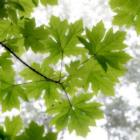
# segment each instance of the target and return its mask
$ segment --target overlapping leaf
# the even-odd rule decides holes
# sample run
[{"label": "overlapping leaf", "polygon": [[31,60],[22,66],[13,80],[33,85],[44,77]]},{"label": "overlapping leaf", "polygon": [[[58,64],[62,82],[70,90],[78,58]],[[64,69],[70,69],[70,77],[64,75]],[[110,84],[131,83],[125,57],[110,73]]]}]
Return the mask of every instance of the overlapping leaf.
[{"label": "overlapping leaf", "polygon": [[114,87],[116,83],[117,81],[118,83],[118,77],[122,76],[124,73],[124,71],[120,71],[112,68],[108,69],[106,73],[98,63],[96,60],[92,59],[90,59],[83,65],[79,63],[81,62],[75,62],[71,63],[69,67],[67,67],[67,70],[70,74],[65,82],[64,82],[69,93],[74,94],[73,89],[79,87],[77,88],[82,88],[85,90],[87,90],[89,86],[89,83],[93,84],[92,85],[93,92],[96,94],[98,94],[98,92],[100,92],[106,95],[114,95]]},{"label": "overlapping leaf", "polygon": [[123,49],[127,46],[123,43],[125,36],[124,32],[119,31],[114,33],[112,29],[111,29],[106,32],[105,31],[104,26],[102,22],[100,22],[90,31],[88,28],[86,31],[86,36],[84,37],[79,37],[79,39],[88,51],[89,57],[85,60],[82,62],[79,61],[73,62],[66,68],[69,75],[64,83],[67,87],[68,92],[73,92],[74,89],[78,87],[86,88],[86,90],[91,82],[93,90],[96,94],[100,91],[106,95],[114,95],[114,87],[120,76],[124,74],[125,70],[125,63],[130,59],[130,55],[129,57]]},{"label": "overlapping leaf", "polygon": [[12,62],[10,54],[7,52],[3,53],[0,55],[0,80],[1,82],[5,81],[5,83],[10,82],[8,83],[13,83],[14,81],[14,76],[15,74],[13,69],[12,66],[13,63]]},{"label": "overlapping leaf", "polygon": [[22,128],[23,130],[23,123],[20,117],[18,116],[15,117],[11,119],[13,120],[11,120],[8,118],[5,119],[5,125],[6,133],[12,137],[14,138],[21,130]]},{"label": "overlapping leaf", "polygon": [[15,137],[15,139],[13,140],[56,140],[57,138],[57,134],[55,133],[51,133],[51,132],[44,136],[44,127],[42,126],[40,126],[33,122],[32,121],[27,129],[25,129],[25,131],[19,136]]},{"label": "overlapping leaf", "polygon": [[[67,128],[71,132],[75,130],[77,134],[85,136],[89,131],[89,127],[95,125],[97,119],[103,118],[103,114],[100,108],[101,104],[91,100],[93,96],[99,92],[101,92],[107,95],[113,95],[115,85],[118,81],[118,77],[124,74],[125,70],[124,64],[129,60],[129,56],[125,52],[126,45],[124,43],[125,33],[120,31],[115,32],[111,29],[106,31],[102,22],[98,23],[92,30],[86,29],[84,33],[82,21],[80,20],[70,24],[67,20],[61,20],[58,18],[53,16],[47,26],[44,25],[37,27],[34,19],[24,18],[32,12],[33,7],[39,5],[39,0],[19,0],[21,1],[14,0],[6,2],[7,7],[4,6],[6,1],[2,0],[0,4],[0,41],[6,40],[5,44],[15,52],[19,52],[16,47],[20,46],[24,49],[28,50],[30,48],[35,52],[50,53],[49,58],[45,59],[41,64],[34,63],[30,66],[26,65],[27,67],[19,74],[25,79],[25,83],[15,85],[15,74],[12,65],[10,54],[4,52],[0,57],[0,102],[2,105],[3,111],[10,110],[15,107],[19,108],[19,97],[24,99],[39,98],[43,92],[46,103],[47,111],[53,117],[49,125],[55,125],[58,131]],[[46,135],[44,135],[44,128],[32,122],[29,126],[21,135],[17,136],[17,132],[21,129],[21,121],[17,118],[15,118],[12,123],[9,119],[6,119],[5,126],[8,135],[1,134],[8,139],[7,136],[12,135],[12,140],[56,140],[56,134],[50,132]],[[62,68],[60,73],[49,65],[62,61],[65,56],[71,56],[69,55],[77,56],[81,55],[81,60],[72,62],[66,67],[67,75],[62,75]],[[77,93],[81,87],[85,92],[88,88],[91,83],[94,94],[89,94]],[[57,0],[41,0],[40,2],[45,5],[48,4],[55,4]],[[114,1],[115,5],[124,3]],[[80,43],[85,47],[77,47]],[[139,17],[135,17],[136,22]],[[13,130],[13,125],[17,126]],[[133,9],[136,5],[132,5]],[[64,67],[62,63],[60,67]],[[126,10],[128,5],[126,3]]]},{"label": "overlapping leaf", "polygon": [[8,19],[0,19],[0,42],[2,42],[6,45],[16,53],[20,53],[20,54],[24,53],[24,49],[25,50],[23,46],[24,46],[24,42],[22,41],[24,41],[22,35],[20,33],[20,28],[22,21],[23,20],[18,20],[18,22],[17,23],[13,23]]},{"label": "overlapping leaf", "polygon": [[139,15],[140,9],[140,0],[116,0],[118,1],[114,0],[110,0],[110,4],[112,9],[116,14],[114,17],[113,23],[117,25],[121,25],[119,26],[125,25],[127,27],[134,26],[138,34],[140,33],[140,24],[139,26],[140,18],[140,13]]},{"label": "overlapping leaf", "polygon": [[[12,0],[8,1],[4,0],[1,0],[0,5],[0,19],[3,18],[9,18],[14,22],[18,21],[17,20],[17,10],[24,12],[25,12],[25,10],[22,4],[16,0]],[[29,2],[28,3],[29,5]]]},{"label": "overlapping leaf", "polygon": [[0,138],[3,140],[33,140],[31,139],[36,140],[57,140],[57,133],[52,132],[48,132],[48,133],[44,135],[44,127],[42,126],[37,125],[35,122],[31,122],[28,127],[28,128],[25,129],[24,132],[21,133],[20,131],[23,130],[23,123],[20,117],[18,116],[16,117],[15,117],[11,120],[8,118],[6,118],[5,123],[5,129],[0,128]]},{"label": "overlapping leaf", "polygon": [[[34,62],[31,66],[33,68],[43,75],[47,77],[51,78],[55,80],[59,80],[59,73],[52,68],[49,64],[49,61],[47,60],[51,60],[47,58],[41,61],[43,61],[41,64],[37,63]],[[41,76],[35,72],[29,69],[30,68],[26,68],[19,74],[24,77],[25,80],[31,80],[35,81],[40,80],[45,80],[44,77]]]},{"label": "overlapping leaf", "polygon": [[19,97],[20,97],[25,100],[27,100],[27,98],[25,92],[23,88],[19,86],[9,85],[5,85],[7,86],[6,88],[2,88],[0,92],[0,102],[2,105],[2,110],[5,111],[10,110],[14,108],[19,108],[20,106]]},{"label": "overlapping leaf", "polygon": [[[52,104],[56,98],[57,100],[60,96],[57,90],[59,87],[60,89],[60,85],[52,82],[50,82],[45,79],[36,73],[27,68],[20,73],[24,78],[26,80],[31,80],[33,81],[28,83],[30,84],[27,84],[23,85],[26,93],[28,93],[27,97],[28,96],[30,98],[35,98],[37,99],[42,93],[42,91],[45,91],[44,100],[45,98],[46,103],[48,106]],[[33,69],[34,68],[44,75],[44,76],[49,77],[55,80],[58,80],[59,76],[57,72],[56,72],[50,67],[49,66],[48,61],[49,63],[48,59],[46,59],[41,63],[43,64],[38,64],[36,63],[32,64]]]},{"label": "overlapping leaf", "polygon": [[[0,5],[0,19],[7,18],[11,18],[9,19],[13,22],[17,22],[18,18],[23,16],[27,17],[30,16],[33,11],[33,7],[34,9],[37,5],[38,7],[39,1],[39,0],[13,0],[5,1],[7,0],[1,0]],[[47,5],[48,4],[53,5],[57,4],[57,0],[41,0],[41,2],[43,5]]]},{"label": "overlapping leaf", "polygon": [[85,37],[85,39],[81,37],[79,37],[79,40],[84,44],[85,48],[89,51],[89,55],[91,55],[102,67],[106,72],[109,66],[110,67],[114,67],[112,68],[123,70],[124,64],[129,60],[130,56],[124,52],[124,48],[126,48],[126,47],[125,43],[124,45],[125,33],[121,31],[113,32],[113,29],[111,29],[106,32],[104,28],[104,26],[102,22],[100,22],[90,31],[88,28],[86,31],[86,36],[88,40],[87,41]]},{"label": "overlapping leaf", "polygon": [[46,44],[47,44],[47,48],[51,54],[50,57],[56,61],[56,60],[61,59],[63,53],[65,55],[63,56],[77,55],[82,54],[82,48],[78,47],[77,46],[78,42],[77,35],[81,34],[83,31],[82,21],[81,20],[77,21],[76,22],[72,24],[68,24],[67,20],[65,20],[61,21],[60,19],[56,17],[52,17],[49,24],[49,27],[47,28],[49,33],[49,37]]},{"label": "overlapping leaf", "polygon": [[10,55],[9,53],[3,53],[0,57],[0,102],[2,105],[2,109],[3,111],[10,110],[15,107],[19,108],[18,107],[20,106],[19,97],[23,97],[21,98],[26,99],[26,97],[24,93],[24,89],[22,87],[14,86],[14,81],[15,83],[14,77],[15,79],[15,73],[13,69],[12,64],[13,64],[11,60]]},{"label": "overlapping leaf", "polygon": [[5,41],[11,39],[9,38],[13,38],[11,36],[17,37],[17,34],[19,38],[19,34],[18,25],[14,23],[11,23],[11,21],[7,19],[4,20],[0,19],[0,41]]},{"label": "overlapping leaf", "polygon": [[35,52],[40,51],[38,52],[43,52],[45,49],[46,42],[44,41],[47,39],[48,35],[47,29],[46,31],[45,28],[43,25],[39,27],[36,27],[35,20],[36,19],[25,19],[24,21],[24,25],[21,29],[21,34],[23,35],[24,39],[25,48],[28,50],[31,46],[31,49]]},{"label": "overlapping leaf", "polygon": [[5,128],[4,130],[1,126],[0,131],[0,139],[5,140],[15,140],[15,138],[17,135],[21,130],[22,128],[23,130],[23,123],[20,117],[18,116],[14,117],[13,117],[11,121],[9,118],[6,118],[4,124],[5,124]]},{"label": "overlapping leaf", "polygon": [[78,135],[80,135],[85,136],[89,131],[89,126],[94,125],[95,125],[95,120],[98,119],[102,118],[102,112],[100,109],[101,104],[98,103],[93,101],[91,102],[88,101],[91,99],[92,95],[88,94],[79,94],[81,95],[74,96],[71,101],[71,106],[65,99],[55,104],[51,107],[48,109],[48,113],[54,115],[53,119],[51,120],[51,124],[54,124],[58,130],[60,130],[66,127],[68,128],[70,132],[74,131],[75,130]]}]

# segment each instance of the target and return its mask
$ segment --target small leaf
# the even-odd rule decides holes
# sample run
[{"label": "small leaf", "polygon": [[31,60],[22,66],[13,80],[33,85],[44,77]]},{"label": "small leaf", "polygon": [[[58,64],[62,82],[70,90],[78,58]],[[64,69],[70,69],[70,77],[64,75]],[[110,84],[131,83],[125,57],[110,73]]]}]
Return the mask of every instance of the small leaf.
[{"label": "small leaf", "polygon": [[28,19],[24,21],[24,27],[21,27],[21,33],[23,34],[25,47],[28,50],[31,46],[31,49],[35,52],[41,52],[43,53],[46,49],[46,43],[45,39],[46,40],[48,36],[48,32],[47,31],[44,27],[43,25],[39,27],[36,27],[35,20],[36,19]]},{"label": "small leaf", "polygon": [[127,27],[131,27],[131,26],[135,28],[137,33],[140,34],[140,25],[138,24],[140,20],[140,15],[139,13],[140,7],[139,7],[140,5],[138,0],[131,1],[131,0],[130,1],[122,0],[110,0],[110,5],[114,13],[115,11],[116,15],[114,16],[113,23],[116,25],[123,26],[123,25]]},{"label": "small leaf", "polygon": [[5,124],[6,132],[7,134],[12,136],[13,137],[17,135],[21,130],[23,127],[23,123],[20,117],[18,116],[16,117],[15,117],[11,120],[8,118],[5,119]]},{"label": "small leaf", "polygon": [[[42,126],[40,126],[33,122],[31,122],[28,128],[26,128],[24,132],[20,135],[16,137],[15,136],[15,140],[57,140],[55,139],[56,137],[56,133],[52,134],[54,133],[49,133],[49,134],[44,136],[44,127]],[[48,138],[52,138],[53,139],[48,139]]]}]

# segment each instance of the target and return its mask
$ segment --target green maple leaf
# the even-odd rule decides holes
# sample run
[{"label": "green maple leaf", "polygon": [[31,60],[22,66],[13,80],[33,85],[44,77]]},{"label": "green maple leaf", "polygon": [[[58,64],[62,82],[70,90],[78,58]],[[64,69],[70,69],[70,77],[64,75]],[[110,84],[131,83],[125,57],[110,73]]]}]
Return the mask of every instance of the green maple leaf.
[{"label": "green maple leaf", "polygon": [[7,134],[13,136],[11,137],[15,137],[20,131],[23,127],[23,123],[20,117],[18,116],[15,117],[11,119],[13,120],[11,120],[8,118],[5,119],[5,126],[6,132]]},{"label": "green maple leaf", "polygon": [[24,11],[24,7],[16,0],[12,1],[9,1],[1,0],[0,7],[0,19],[3,18],[11,18],[9,19],[13,22],[17,22],[17,17],[18,19],[17,15],[17,11],[16,10],[22,11],[23,12]]},{"label": "green maple leaf", "polygon": [[31,0],[25,1],[27,0],[23,0],[17,1],[19,0],[13,0],[9,1],[1,0],[0,7],[0,18],[2,19],[7,18],[7,19],[9,18],[12,22],[16,23],[20,17],[24,16],[26,17],[30,16],[31,12],[33,11],[34,5],[33,1]]},{"label": "green maple leaf", "polygon": [[[50,66],[51,62],[50,59],[46,58],[46,60],[45,58],[41,64],[35,63],[35,62],[30,65],[39,72],[43,74],[44,76],[49,77],[55,80],[59,80],[59,73],[56,71],[51,67]],[[34,81],[41,80],[45,80],[44,77],[43,77],[39,75],[35,72],[29,69],[30,68],[25,68],[24,70],[20,72],[20,75],[24,77],[25,80],[30,80]]]},{"label": "green maple leaf", "polygon": [[80,64],[80,61],[73,61],[75,62],[71,62],[70,65],[67,66],[66,64],[66,69],[69,74],[66,79],[65,81],[64,79],[64,85],[66,89],[69,94],[73,95],[77,92],[78,88],[82,88],[81,87],[86,89],[86,88],[85,84],[86,85],[84,80],[80,80],[82,79],[80,78],[83,74],[84,75],[86,74],[79,71]]},{"label": "green maple leaf", "polygon": [[39,27],[36,27],[35,20],[36,19],[26,19],[25,18],[23,27],[21,27],[21,32],[24,38],[25,49],[26,47],[27,51],[31,46],[31,49],[35,52],[39,51],[40,52],[44,52],[46,44],[45,40],[46,40],[48,36],[48,32],[47,31],[43,25]]},{"label": "green maple leaf", "polygon": [[[8,53],[4,53],[0,54],[0,101],[3,111],[10,110],[13,108],[19,108],[20,104],[19,97],[25,100],[33,98],[37,99],[43,95],[45,101],[48,115],[53,115],[50,124],[52,127],[54,125],[58,131],[66,128],[71,132],[75,130],[78,135],[86,136],[89,131],[89,127],[95,125],[97,120],[103,117],[103,113],[101,110],[101,104],[90,99],[100,92],[106,95],[114,95],[114,86],[119,81],[118,78],[123,75],[126,70],[125,65],[130,58],[124,50],[126,46],[124,43],[125,33],[121,31],[114,32],[112,29],[106,31],[102,22],[99,23],[90,30],[88,29],[83,30],[83,25],[81,19],[71,24],[66,20],[61,20],[57,17],[52,16],[48,25],[36,26],[35,19],[29,18],[29,16],[35,6],[36,8],[40,2],[44,5],[51,4],[56,4],[56,0],[13,0],[9,1],[1,0],[0,5],[0,39],[5,45],[6,50],[10,52],[26,66],[27,66],[20,74],[24,79],[26,83],[16,84],[15,77],[16,76],[13,67],[13,63],[11,59],[11,55]],[[17,134],[22,128],[22,124],[20,118],[16,117],[11,121],[8,119],[5,120],[5,128],[6,132],[1,132],[2,138],[16,140],[57,140],[57,133],[48,132],[46,136],[44,133],[44,127],[40,126],[33,122],[25,130],[22,134],[17,136]],[[29,49],[31,49],[35,52],[46,53],[50,55],[45,59],[40,64],[34,63],[30,66],[17,57]],[[125,1],[120,1],[114,2],[110,4],[115,7],[120,5],[122,6],[117,12],[120,10],[127,12],[128,8],[135,8],[131,14],[134,15],[138,15],[134,18],[135,22],[133,24],[136,28],[139,32],[139,16],[137,12],[139,8],[136,4],[132,5],[128,2],[125,6]],[[68,65],[63,65],[63,59],[70,56],[75,56],[79,60],[73,61]],[[53,66],[61,61],[61,70],[56,70]],[[93,90],[92,94],[88,94],[89,84]],[[63,69],[66,70],[66,76],[63,72]],[[82,93],[78,92],[82,88]],[[128,26],[132,24],[128,22]],[[124,21],[128,18],[127,16]]]},{"label": "green maple leaf", "polygon": [[13,63],[11,59],[11,57],[9,53],[5,52],[1,54],[0,57],[0,92],[5,88],[6,88],[12,84],[13,82],[14,84],[14,79],[15,73],[13,67],[12,68]]},{"label": "green maple leaf", "polygon": [[130,59],[130,56],[124,52],[124,48],[126,48],[126,47],[125,43],[124,45],[125,33],[121,31],[118,31],[114,33],[112,29],[108,30],[105,34],[105,31],[104,26],[102,22],[100,22],[90,31],[88,28],[86,31],[86,35],[87,39],[82,37],[79,37],[79,39],[81,42],[89,52],[89,53],[93,58],[94,59],[98,61],[98,62],[106,72],[109,66],[114,68],[116,69],[120,69],[120,70],[124,68],[124,64]]},{"label": "green maple leaf", "polygon": [[[16,2],[23,8],[21,9],[22,8],[19,9],[17,15],[18,13],[20,17],[29,17],[33,11],[33,10],[35,7],[35,6],[32,0],[27,0],[29,1],[25,0],[19,0],[21,1],[16,0]],[[17,9],[17,8],[16,7],[16,9]]]},{"label": "green maple leaf", "polygon": [[12,23],[9,19],[5,19],[5,20],[0,19],[0,41],[4,41],[3,40],[5,41],[10,39],[12,37],[10,36],[17,37],[19,38],[19,31],[18,24]]},{"label": "green maple leaf", "polygon": [[[60,85],[52,82],[50,82],[45,79],[39,75],[27,68],[20,73],[20,74],[25,80],[29,80],[33,81],[28,83],[30,84],[26,84],[22,86],[24,87],[26,93],[28,93],[27,96],[29,98],[34,98],[36,99],[40,97],[42,93],[42,91],[45,91],[44,100],[45,98],[46,104],[47,106],[52,105],[54,101],[54,99],[59,99],[61,95],[59,93],[57,90],[58,89],[60,89]],[[44,75],[49,77],[55,80],[58,80],[58,76],[59,77],[58,73],[54,71],[50,66],[49,68],[49,62],[47,57],[41,64],[33,63],[32,66],[34,68]]]},{"label": "green maple leaf", "polygon": [[17,53],[20,53],[21,54],[25,52],[25,50],[23,46],[24,46],[24,41],[22,36],[18,34],[20,34],[20,26],[22,25],[20,25],[22,21],[20,19],[17,23],[13,23],[8,19],[6,19],[2,20],[1,18],[0,23],[0,41],[3,42],[4,42],[4,44],[8,46],[13,51]]},{"label": "green maple leaf", "polygon": [[23,123],[20,117],[18,116],[15,117],[11,119],[13,120],[10,120],[7,116],[4,123],[5,124],[5,128],[3,131],[3,128],[0,128],[0,139],[5,140],[14,140],[16,136],[21,130],[23,127]]},{"label": "green maple leaf", "polygon": [[44,127],[42,126],[40,126],[33,122],[31,122],[28,128],[26,128],[24,132],[19,136],[15,137],[15,140],[56,140],[57,134],[55,133],[47,133],[49,134],[44,136]]},{"label": "green maple leaf", "polygon": [[89,131],[89,126],[94,125],[95,125],[95,120],[98,119],[102,118],[102,112],[100,109],[101,104],[100,104],[96,102],[89,102],[90,98],[91,100],[92,95],[88,94],[79,94],[81,95],[74,96],[71,101],[72,106],[70,105],[66,99],[61,100],[57,103],[52,106],[48,109],[48,113],[54,115],[54,116],[51,121],[51,124],[54,124],[58,130],[60,130],[66,127],[68,127],[69,131],[71,132],[75,130],[78,135],[86,136]]},{"label": "green maple leaf", "polygon": [[134,1],[129,0],[125,1],[127,0],[110,0],[110,4],[112,9],[116,14],[114,17],[113,23],[117,25],[121,25],[119,26],[125,25],[127,27],[134,26],[138,34],[140,33],[140,28],[139,24],[140,20],[140,13],[139,15],[140,7],[140,1],[138,0],[132,0]]},{"label": "green maple leaf", "polygon": [[10,110],[14,107],[18,107],[17,108],[20,106],[19,97],[24,98],[22,99],[26,99],[26,94],[25,96],[24,89],[21,87],[19,87],[14,85],[15,79],[14,80],[15,74],[15,73],[12,66],[13,65],[10,54],[6,52],[4,53],[0,56],[0,102],[2,105],[2,109],[3,111]]},{"label": "green maple leaf", "polygon": [[124,74],[125,73],[125,69],[123,70],[115,69],[111,67],[106,71],[104,71],[101,65],[95,60],[91,58],[92,59],[87,59],[89,60],[85,62],[87,63],[80,63],[80,61],[73,62],[72,61],[70,65],[66,67],[66,69],[69,74],[65,81],[64,79],[64,84],[68,93],[73,95],[74,94],[76,93],[76,89],[79,88],[83,88],[84,90],[88,89],[89,85],[90,82],[92,85],[93,92],[96,94],[99,92],[100,92],[106,95],[114,95],[114,87],[117,82],[118,82],[118,78]]},{"label": "green maple leaf", "polygon": [[[37,7],[39,3],[39,0],[27,0],[29,1],[25,0],[12,0],[8,1],[4,0],[1,0],[0,7],[0,19],[7,18],[11,18],[9,19],[13,22],[17,22],[18,18],[23,17],[21,16],[29,17],[32,12],[33,12],[33,8],[35,8],[35,5]],[[44,5],[48,4],[53,5],[57,4],[57,0],[41,0],[41,3]]]},{"label": "green maple leaf", "polygon": [[64,54],[64,56],[73,55],[79,55],[83,53],[83,49],[79,47],[77,47],[78,42],[77,35],[80,35],[82,33],[83,29],[82,21],[80,20],[72,24],[68,24],[67,20],[63,20],[62,22],[59,18],[52,16],[50,22],[50,26],[47,28],[49,33],[49,37],[46,43],[47,44],[47,48],[51,54],[50,57],[56,61],[62,57],[62,54]]},{"label": "green maple leaf", "polygon": [[[23,78],[24,77],[25,80],[34,80],[32,81],[44,80],[41,76],[37,74],[28,68],[26,68],[20,72],[20,74]],[[33,63],[31,66],[35,69],[39,71],[41,71],[41,65],[37,63]]]},{"label": "green maple leaf", "polygon": [[[1,90],[0,91],[0,102],[2,105],[2,109],[3,111],[10,110],[14,108],[19,108],[20,106],[19,97],[20,97],[25,100],[27,100],[27,97],[25,93],[23,88],[19,86],[14,86],[5,84],[5,85],[3,83],[4,87],[3,86]],[[6,88],[5,86],[6,85]]]}]

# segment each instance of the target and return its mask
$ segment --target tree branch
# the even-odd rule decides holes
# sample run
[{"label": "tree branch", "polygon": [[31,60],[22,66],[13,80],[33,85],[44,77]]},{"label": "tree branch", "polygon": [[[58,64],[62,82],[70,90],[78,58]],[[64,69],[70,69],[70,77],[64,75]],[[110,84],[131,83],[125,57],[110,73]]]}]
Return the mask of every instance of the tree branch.
[{"label": "tree branch", "polygon": [[[8,47],[2,42],[0,42],[0,45],[4,48],[16,58],[24,65],[30,69],[30,70],[44,78],[46,81],[55,83],[60,85],[64,92],[68,100],[70,106],[73,107],[73,106],[67,93],[64,86],[60,81],[60,78],[59,81],[57,81],[47,77],[32,67],[25,62],[17,55]],[[16,86],[26,84],[33,83],[31,82],[27,82],[29,83],[16,84],[12,86]]]},{"label": "tree branch", "polygon": [[39,75],[45,79],[47,81],[60,84],[60,82],[47,77],[35,69],[29,65],[18,56],[14,53],[11,49],[1,42],[0,41],[0,45],[4,48],[9,52],[16,58],[24,65],[34,72],[35,73]]}]

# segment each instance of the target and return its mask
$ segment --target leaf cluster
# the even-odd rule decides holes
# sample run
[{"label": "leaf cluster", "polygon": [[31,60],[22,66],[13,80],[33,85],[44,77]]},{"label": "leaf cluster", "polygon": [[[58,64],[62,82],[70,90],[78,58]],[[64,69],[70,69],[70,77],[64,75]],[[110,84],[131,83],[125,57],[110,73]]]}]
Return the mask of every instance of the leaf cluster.
[{"label": "leaf cluster", "polygon": [[110,5],[112,9],[116,14],[114,17],[113,23],[120,26],[125,25],[126,27],[130,27],[133,26],[138,34],[140,33],[140,28],[139,24],[140,20],[140,13],[139,15],[140,9],[140,0],[116,0],[118,1],[114,0],[110,0]]},{"label": "leaf cluster", "polygon": [[[114,95],[114,87],[119,80],[119,77],[123,75],[126,71],[125,65],[130,58],[130,56],[125,52],[126,44],[124,43],[125,37],[125,33],[121,31],[114,32],[113,29],[106,30],[102,21],[100,22],[91,29],[85,28],[83,26],[82,20],[79,20],[73,23],[70,23],[66,20],[62,20],[58,17],[52,16],[48,25],[36,26],[35,19],[29,16],[34,8],[40,3],[45,4],[56,4],[56,0],[31,0],[27,1],[23,0],[19,1],[13,0],[9,3],[4,0],[1,4],[4,9],[5,13],[0,13],[0,45],[5,49],[4,53],[0,54],[0,104],[1,102],[3,112],[15,108],[20,108],[20,99],[27,101],[33,99],[31,98],[37,99],[42,96],[45,101],[46,109],[46,113],[52,117],[51,118],[49,125],[55,127],[58,132],[65,128],[68,128],[69,132],[75,131],[79,135],[86,136],[89,131],[90,126],[96,125],[96,120],[103,118],[103,112],[101,108],[102,104],[94,100],[99,93],[109,96]],[[14,133],[10,125],[11,122],[8,119],[5,123],[6,129],[6,133],[2,134],[4,136],[14,135],[16,140],[28,140],[32,139],[39,140],[51,139],[56,139],[54,134],[49,134],[43,138],[44,133],[43,128],[32,122],[27,129],[21,135],[17,136],[17,132],[21,127],[16,128]],[[49,57],[43,59],[41,63],[34,62],[30,65],[21,59],[22,54],[25,54],[30,48],[34,53],[49,54]],[[14,79],[17,75],[14,69],[13,56],[26,67],[18,74],[24,79],[24,83],[19,83]],[[11,8],[12,3],[12,9],[16,16],[13,18],[12,12],[8,13]],[[70,64],[65,63],[65,58],[69,58]],[[59,62],[59,70],[54,68]],[[89,92],[89,87],[92,87],[92,93]],[[14,122],[17,123],[19,119],[15,118]],[[70,59],[70,58],[75,56],[76,60]],[[80,93],[79,90],[83,90]]]},{"label": "leaf cluster", "polygon": [[[23,128],[23,123],[20,117],[18,116],[16,117],[15,117],[11,120],[8,118],[6,118],[5,123],[5,131],[1,126],[0,133],[0,139],[5,140],[32,140],[30,139],[39,140],[56,140],[57,138],[57,133],[49,132],[46,133],[48,134],[44,134],[44,127],[39,125],[34,122],[31,122],[28,127],[29,128]],[[20,131],[23,130],[22,132]]]}]

